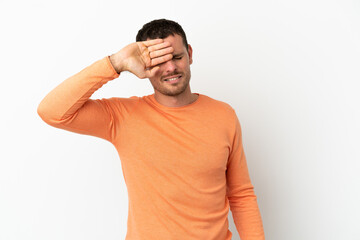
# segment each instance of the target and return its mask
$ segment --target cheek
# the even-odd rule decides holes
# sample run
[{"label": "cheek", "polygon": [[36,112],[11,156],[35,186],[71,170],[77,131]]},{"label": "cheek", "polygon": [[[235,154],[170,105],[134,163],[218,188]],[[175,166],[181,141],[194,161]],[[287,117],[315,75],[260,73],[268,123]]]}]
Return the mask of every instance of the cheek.
[{"label": "cheek", "polygon": [[185,66],[189,65],[185,62],[187,61],[181,61],[183,62],[178,62],[176,65],[177,69],[181,70],[182,71],[186,70],[188,68]]},{"label": "cheek", "polygon": [[185,60],[181,62],[181,64],[183,67],[184,68],[189,68],[191,63],[191,60],[189,58],[185,58],[187,59],[183,59]]},{"label": "cheek", "polygon": [[182,70],[185,71],[190,71],[190,65],[187,61],[186,63],[183,63],[181,67]]}]

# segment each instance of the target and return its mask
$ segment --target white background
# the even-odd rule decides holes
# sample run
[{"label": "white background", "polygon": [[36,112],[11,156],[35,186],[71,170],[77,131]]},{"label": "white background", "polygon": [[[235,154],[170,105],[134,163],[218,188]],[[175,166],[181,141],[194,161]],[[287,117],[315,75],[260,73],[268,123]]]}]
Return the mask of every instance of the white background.
[{"label": "white background", "polygon": [[[360,4],[358,0],[242,1],[88,1],[0,1],[1,108],[0,195],[0,240],[7,240],[65,240],[125,239],[128,201],[119,158],[115,149],[110,143],[98,138],[73,133],[51,127],[42,122],[36,111],[41,99],[59,83],[97,60],[113,53],[135,40],[136,33],[144,23],[157,18],[168,18],[179,22],[183,27],[194,50],[192,70],[191,89],[230,104],[236,110],[242,126],[244,147],[263,220],[266,238],[270,240],[360,239],[360,166],[359,145],[360,15]],[[92,98],[142,96],[153,93],[150,81],[138,79],[130,74],[124,74],[96,91]],[[234,240],[239,238],[230,213],[229,217]]]}]

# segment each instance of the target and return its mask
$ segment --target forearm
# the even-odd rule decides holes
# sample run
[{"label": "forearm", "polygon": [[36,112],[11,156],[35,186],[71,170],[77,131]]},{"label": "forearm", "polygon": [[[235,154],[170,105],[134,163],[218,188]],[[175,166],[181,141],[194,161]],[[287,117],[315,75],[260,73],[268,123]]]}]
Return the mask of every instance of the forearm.
[{"label": "forearm", "polygon": [[227,176],[228,187],[227,190],[227,196],[229,201],[230,207],[235,225],[242,240],[264,240],[265,238],[261,216],[253,186],[250,179],[245,154],[241,143],[240,143],[239,151],[235,154],[236,158],[232,159],[232,165],[228,167]]},{"label": "forearm", "polygon": [[245,185],[244,188],[236,194],[233,194],[232,197],[229,197],[230,206],[234,222],[241,239],[246,240],[265,240],[264,232],[261,215],[258,207],[256,195],[254,193],[253,188],[251,184],[249,184],[246,189]]},{"label": "forearm", "polygon": [[37,110],[39,115],[45,122],[58,121],[71,117],[74,113],[80,109],[96,90],[109,81],[119,76],[111,64],[109,57],[106,57],[85,68],[81,71],[65,80],[50,92],[49,92],[39,105]]}]

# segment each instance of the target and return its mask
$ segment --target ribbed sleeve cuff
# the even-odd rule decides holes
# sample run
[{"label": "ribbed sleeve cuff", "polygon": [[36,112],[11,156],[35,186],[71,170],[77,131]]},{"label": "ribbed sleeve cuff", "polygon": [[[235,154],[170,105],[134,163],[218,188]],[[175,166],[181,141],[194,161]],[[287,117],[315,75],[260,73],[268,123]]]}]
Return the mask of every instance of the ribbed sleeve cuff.
[{"label": "ribbed sleeve cuff", "polygon": [[114,75],[114,78],[117,78],[120,74],[121,73],[117,73],[112,64],[110,60],[110,56],[106,56],[106,57],[102,59],[105,60],[108,66],[110,72],[111,71],[112,71]]}]

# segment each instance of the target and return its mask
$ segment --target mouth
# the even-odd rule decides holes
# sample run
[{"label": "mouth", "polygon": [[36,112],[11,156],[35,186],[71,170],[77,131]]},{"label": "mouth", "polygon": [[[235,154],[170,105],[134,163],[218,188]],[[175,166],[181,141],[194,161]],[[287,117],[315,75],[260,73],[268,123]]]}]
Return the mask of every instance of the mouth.
[{"label": "mouth", "polygon": [[183,76],[180,75],[176,76],[172,76],[165,79],[164,78],[164,82],[171,83],[175,83],[179,82],[182,77]]}]

